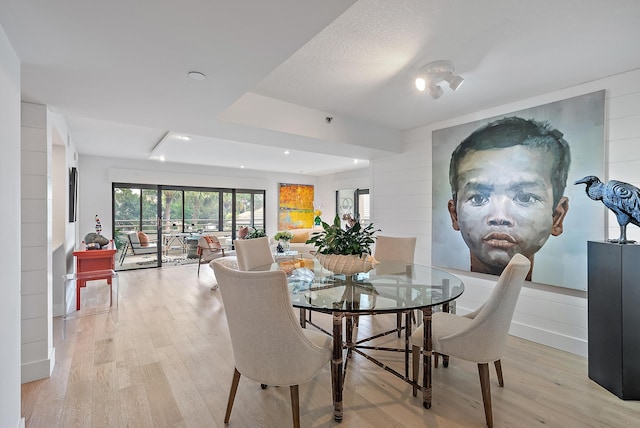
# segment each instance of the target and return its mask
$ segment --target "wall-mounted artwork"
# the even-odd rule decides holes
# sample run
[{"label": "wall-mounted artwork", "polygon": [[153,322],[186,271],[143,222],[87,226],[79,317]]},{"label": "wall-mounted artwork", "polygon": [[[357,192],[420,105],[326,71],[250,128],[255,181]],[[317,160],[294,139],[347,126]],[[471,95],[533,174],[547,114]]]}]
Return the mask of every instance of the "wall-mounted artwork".
[{"label": "wall-mounted artwork", "polygon": [[313,228],[314,210],[314,185],[292,184],[280,183],[279,192],[279,219],[278,226],[279,230],[306,228]]},{"label": "wall-mounted artwork", "polygon": [[78,174],[76,166],[69,169],[69,218],[69,223],[75,222],[77,218],[77,204],[78,182]]},{"label": "wall-mounted artwork", "polygon": [[604,90],[507,114],[435,131],[432,135],[433,194],[432,207],[432,265],[462,270],[499,275],[514,253],[522,253],[533,262],[528,279],[535,282],[577,289],[587,289],[587,241],[604,239],[604,210],[584,196],[584,185],[576,186],[574,182],[587,175],[604,176]]}]

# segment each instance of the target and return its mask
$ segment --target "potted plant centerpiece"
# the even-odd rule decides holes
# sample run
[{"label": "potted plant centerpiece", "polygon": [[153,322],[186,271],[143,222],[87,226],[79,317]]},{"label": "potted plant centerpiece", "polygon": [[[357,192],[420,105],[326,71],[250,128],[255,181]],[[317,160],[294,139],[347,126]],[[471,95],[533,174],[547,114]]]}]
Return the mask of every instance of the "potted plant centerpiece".
[{"label": "potted plant centerpiece", "polygon": [[[278,245],[278,252],[285,252],[289,250],[290,246],[290,241],[293,237],[293,233],[286,231],[280,231],[274,235],[274,239],[279,242]],[[282,249],[282,251],[279,250]]]},{"label": "potted plant centerpiece", "polygon": [[350,275],[371,270],[378,263],[371,255],[371,244],[375,243],[374,234],[381,229],[374,229],[373,223],[363,228],[357,220],[353,226],[343,229],[341,225],[340,217],[336,215],[332,225],[322,221],[323,231],[313,233],[306,243],[314,245],[317,249],[315,256],[323,267],[335,273]]}]

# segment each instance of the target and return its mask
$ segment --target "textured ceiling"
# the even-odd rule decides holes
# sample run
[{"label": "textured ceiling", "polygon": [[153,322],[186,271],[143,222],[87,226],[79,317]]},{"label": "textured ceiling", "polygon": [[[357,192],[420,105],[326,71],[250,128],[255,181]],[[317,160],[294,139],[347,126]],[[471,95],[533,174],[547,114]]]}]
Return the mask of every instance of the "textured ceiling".
[{"label": "textured ceiling", "polygon": [[[0,22],[22,63],[22,99],[45,104],[67,118],[74,143],[81,154],[153,160],[163,154],[168,161],[319,174],[367,165],[365,161],[401,151],[401,131],[590,81],[640,67],[637,43],[640,38],[640,1],[634,0],[378,0],[303,2],[296,0],[249,1],[173,0],[112,1],[100,3],[65,0],[0,0]],[[444,59],[453,61],[457,72],[467,80],[455,94],[447,88],[438,101],[413,89],[415,75],[425,63]],[[205,81],[193,81],[186,76],[191,69],[207,74]],[[285,148],[300,157],[294,162],[282,155]],[[188,134],[190,142],[170,137]]]}]

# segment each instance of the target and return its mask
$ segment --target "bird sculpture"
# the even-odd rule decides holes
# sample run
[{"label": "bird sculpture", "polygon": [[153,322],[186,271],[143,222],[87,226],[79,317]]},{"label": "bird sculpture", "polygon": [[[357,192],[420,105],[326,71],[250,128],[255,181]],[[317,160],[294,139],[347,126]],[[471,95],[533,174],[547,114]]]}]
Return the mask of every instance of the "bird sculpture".
[{"label": "bird sculpture", "polygon": [[630,223],[640,227],[640,189],[630,184],[621,181],[611,180],[606,183],[602,183],[597,176],[587,176],[577,181],[573,184],[586,184],[586,192],[589,197],[594,200],[600,200],[606,207],[614,212],[620,227],[620,235],[618,239],[610,239],[609,242],[624,244],[633,243],[636,241],[626,239],[626,227]]}]

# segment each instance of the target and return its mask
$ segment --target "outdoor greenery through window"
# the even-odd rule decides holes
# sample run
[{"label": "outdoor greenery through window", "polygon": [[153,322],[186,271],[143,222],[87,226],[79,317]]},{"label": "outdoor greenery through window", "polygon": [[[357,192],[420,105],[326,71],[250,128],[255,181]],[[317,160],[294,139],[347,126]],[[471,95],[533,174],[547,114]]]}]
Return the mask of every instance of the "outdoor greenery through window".
[{"label": "outdoor greenery through window", "polygon": [[265,223],[264,212],[265,190],[194,188],[167,186],[156,186],[113,183],[113,228],[115,237],[121,236],[130,231],[142,231],[155,237],[160,234],[195,232],[225,232],[234,237],[238,228],[244,226],[263,228]]}]

